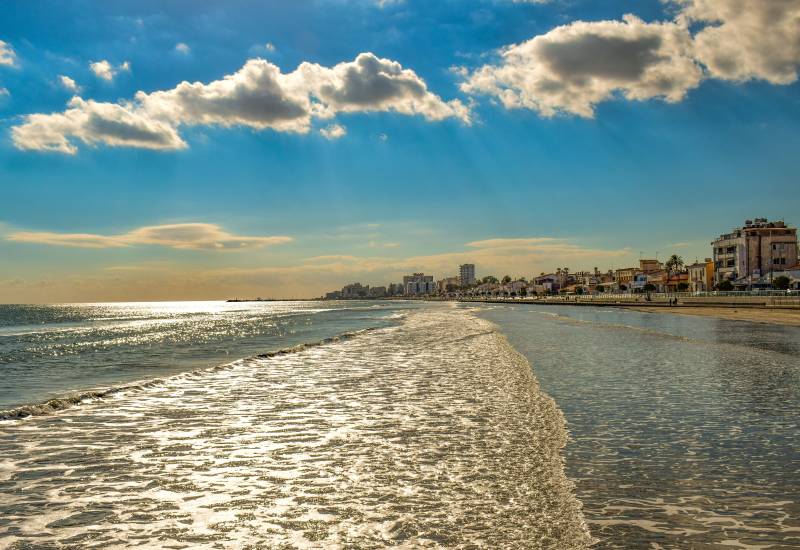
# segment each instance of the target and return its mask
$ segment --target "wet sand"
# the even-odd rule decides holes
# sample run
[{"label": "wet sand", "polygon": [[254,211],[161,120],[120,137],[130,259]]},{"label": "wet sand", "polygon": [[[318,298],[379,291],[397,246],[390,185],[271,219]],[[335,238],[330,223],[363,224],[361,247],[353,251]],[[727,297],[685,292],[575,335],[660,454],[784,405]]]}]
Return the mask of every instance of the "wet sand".
[{"label": "wet sand", "polygon": [[726,308],[704,307],[664,307],[636,307],[635,310],[647,312],[711,317],[758,322],[800,327],[800,310],[788,309],[748,308]]}]

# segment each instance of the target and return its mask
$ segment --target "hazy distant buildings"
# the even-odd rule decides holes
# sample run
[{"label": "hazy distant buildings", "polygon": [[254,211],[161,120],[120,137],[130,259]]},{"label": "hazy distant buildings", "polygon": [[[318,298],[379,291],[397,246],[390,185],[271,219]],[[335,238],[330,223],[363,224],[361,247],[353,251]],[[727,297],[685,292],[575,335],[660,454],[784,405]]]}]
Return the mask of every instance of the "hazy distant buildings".
[{"label": "hazy distant buildings", "polygon": [[460,277],[456,276],[451,277],[447,277],[436,282],[437,291],[442,293],[455,291],[458,290],[461,284]]},{"label": "hazy distant buildings", "polygon": [[403,277],[403,292],[407,295],[416,295],[431,294],[436,292],[436,285],[433,281],[433,276],[422,273],[415,273],[412,275]]},{"label": "hazy distant buildings", "polygon": [[363,286],[357,282],[352,284],[344,286],[341,292],[341,298],[345,299],[354,298],[365,297],[369,295],[370,286]]},{"label": "hazy distant buildings", "polygon": [[425,275],[424,273],[415,273],[412,275],[403,277],[403,285],[410,283],[415,282],[433,282],[433,276],[429,275]]},{"label": "hazy distant buildings", "polygon": [[326,293],[326,299],[337,299],[341,298],[342,295],[341,291],[336,291],[332,292]]},{"label": "hazy distant buildings", "polygon": [[405,291],[404,285],[399,283],[395,284],[396,283],[390,283],[387,288],[388,293],[392,295],[404,295]]},{"label": "hazy distant buildings", "polygon": [[464,264],[459,267],[460,286],[473,286],[475,283],[475,268],[474,264]]},{"label": "hazy distant buildings", "polygon": [[436,292],[436,284],[432,281],[428,282],[424,281],[419,281],[415,282],[410,282],[405,285],[405,294],[411,296],[415,295],[432,294]]}]

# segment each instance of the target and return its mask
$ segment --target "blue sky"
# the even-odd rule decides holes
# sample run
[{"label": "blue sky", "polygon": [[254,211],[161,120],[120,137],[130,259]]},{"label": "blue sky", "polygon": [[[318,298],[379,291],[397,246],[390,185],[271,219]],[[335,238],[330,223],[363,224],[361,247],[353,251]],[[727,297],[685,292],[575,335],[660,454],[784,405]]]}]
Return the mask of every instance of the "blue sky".
[{"label": "blue sky", "polygon": [[572,270],[633,266],[639,258],[676,253],[691,261],[710,255],[711,239],[755,216],[799,222],[798,149],[800,33],[792,22],[800,15],[800,0],[701,0],[616,2],[476,0],[423,1],[311,0],[294,2],[3,2],[0,6],[0,272],[0,302],[209,299],[251,295],[312,297],[354,281],[375,285],[398,281],[402,274],[423,269],[438,278],[454,274],[460,262],[476,263],[478,275],[530,276],[566,265]]}]

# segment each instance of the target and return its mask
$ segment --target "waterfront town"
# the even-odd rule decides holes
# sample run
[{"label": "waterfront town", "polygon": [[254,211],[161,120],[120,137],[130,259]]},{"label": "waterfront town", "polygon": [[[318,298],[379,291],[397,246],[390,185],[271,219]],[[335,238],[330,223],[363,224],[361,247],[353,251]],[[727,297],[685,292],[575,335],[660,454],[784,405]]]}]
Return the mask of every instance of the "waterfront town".
[{"label": "waterfront town", "polygon": [[657,259],[640,259],[637,266],[600,271],[596,266],[591,270],[572,270],[568,267],[557,268],[554,272],[519,277],[486,275],[476,276],[475,265],[467,263],[453,268],[455,273],[437,280],[431,275],[419,273],[403,276],[402,282],[372,287],[356,282],[325,295],[324,300],[399,297],[467,296],[489,298],[518,298],[561,295],[684,293],[779,290],[800,290],[800,261],[798,257],[797,229],[788,227],[783,221],[770,222],[765,218],[755,218],[729,233],[720,235],[710,243],[709,257],[687,264],[680,255],[673,255],[663,262]]}]

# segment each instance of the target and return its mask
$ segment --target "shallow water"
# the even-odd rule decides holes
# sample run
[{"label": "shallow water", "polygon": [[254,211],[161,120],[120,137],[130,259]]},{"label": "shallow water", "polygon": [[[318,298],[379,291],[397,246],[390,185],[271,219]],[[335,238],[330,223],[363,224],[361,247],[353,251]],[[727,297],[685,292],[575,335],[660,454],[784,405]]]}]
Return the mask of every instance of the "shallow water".
[{"label": "shallow water", "polygon": [[797,353],[800,331],[796,328],[676,315],[650,314],[603,308],[528,306],[501,306],[482,311],[479,315],[495,323],[513,346],[527,357],[543,390],[555,399],[567,420],[571,439],[565,451],[567,476],[574,481],[592,534],[600,539],[597,548],[800,548],[800,360]]},{"label": "shallow water", "polygon": [[175,377],[145,391],[131,391],[50,415],[0,423],[0,548],[116,548],[134,545],[169,548],[328,548],[332,549],[403,548],[587,548],[591,540],[571,484],[564,475],[560,452],[567,439],[563,417],[553,400],[539,391],[527,361],[485,322],[459,307],[437,305],[410,312],[400,324],[296,352],[240,361],[228,368]]}]

